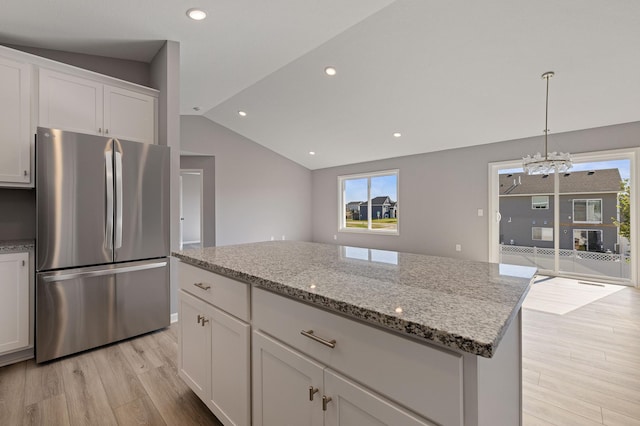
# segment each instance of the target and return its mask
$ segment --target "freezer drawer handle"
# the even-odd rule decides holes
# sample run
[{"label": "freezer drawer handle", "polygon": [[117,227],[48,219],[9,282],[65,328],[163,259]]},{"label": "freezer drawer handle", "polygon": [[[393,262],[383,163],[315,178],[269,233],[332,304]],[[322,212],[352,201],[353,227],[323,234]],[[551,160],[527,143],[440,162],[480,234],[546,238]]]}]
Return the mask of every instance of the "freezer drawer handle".
[{"label": "freezer drawer handle", "polygon": [[98,270],[94,271],[80,272],[65,274],[55,274],[42,277],[42,280],[46,282],[55,282],[69,280],[84,277],[93,277],[118,274],[122,273],[138,271],[158,268],[166,266],[168,262],[164,261],[162,262],[158,262],[147,264],[117,268]]},{"label": "freezer drawer handle", "polygon": [[331,348],[335,348],[336,344],[336,340],[335,339],[331,340],[326,340],[320,337],[316,336],[312,330],[304,331],[306,330],[301,330],[302,335],[322,344]]},{"label": "freezer drawer handle", "polygon": [[203,283],[199,282],[200,283],[194,283],[193,285],[206,291],[207,291],[212,287],[209,285],[207,285]]}]

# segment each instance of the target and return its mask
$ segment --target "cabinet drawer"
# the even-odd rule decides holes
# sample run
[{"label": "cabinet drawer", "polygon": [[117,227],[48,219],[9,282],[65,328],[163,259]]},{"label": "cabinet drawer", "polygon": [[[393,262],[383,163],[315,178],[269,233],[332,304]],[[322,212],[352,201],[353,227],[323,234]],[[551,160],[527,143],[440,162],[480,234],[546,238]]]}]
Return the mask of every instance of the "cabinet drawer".
[{"label": "cabinet drawer", "polygon": [[179,280],[181,289],[245,321],[249,321],[250,317],[249,300],[249,285],[181,262],[179,265]]},{"label": "cabinet drawer", "polygon": [[[463,425],[463,358],[460,354],[417,342],[377,328],[258,288],[253,288],[253,328],[259,329],[395,401],[402,401],[403,405],[431,420],[444,425]],[[328,341],[335,340],[335,347],[331,348],[302,334],[303,331],[313,330],[313,335]]]}]

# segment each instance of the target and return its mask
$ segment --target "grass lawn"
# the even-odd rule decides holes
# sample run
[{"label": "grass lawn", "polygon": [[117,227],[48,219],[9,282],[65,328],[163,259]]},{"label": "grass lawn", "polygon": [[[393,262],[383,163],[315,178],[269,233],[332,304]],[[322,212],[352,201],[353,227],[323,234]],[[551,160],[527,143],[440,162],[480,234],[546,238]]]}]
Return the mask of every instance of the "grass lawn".
[{"label": "grass lawn", "polygon": [[[397,218],[385,218],[383,219],[376,219],[372,220],[372,229],[396,229],[398,220]],[[346,220],[346,228],[360,228],[367,229],[368,225],[367,221],[353,220]]]}]

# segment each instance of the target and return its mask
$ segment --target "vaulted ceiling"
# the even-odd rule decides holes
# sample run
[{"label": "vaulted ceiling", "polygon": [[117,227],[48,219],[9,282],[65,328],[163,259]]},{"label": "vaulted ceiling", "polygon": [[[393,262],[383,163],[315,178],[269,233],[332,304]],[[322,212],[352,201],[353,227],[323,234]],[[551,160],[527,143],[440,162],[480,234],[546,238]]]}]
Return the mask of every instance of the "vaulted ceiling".
[{"label": "vaulted ceiling", "polygon": [[[533,1],[487,0],[475,2],[419,0],[245,0],[225,1],[151,0],[90,2],[83,0],[48,1],[38,0],[3,0],[0,15],[0,42],[128,59],[150,61],[166,38],[181,43],[181,113],[202,115],[311,169],[488,143],[543,134],[545,82],[539,76],[552,69],[557,74],[550,82],[550,134],[640,120],[640,2],[633,0],[539,0]],[[186,9],[199,6],[209,14],[206,20],[197,22],[186,17]],[[331,78],[323,72],[328,65],[338,72]],[[550,139],[551,150],[563,150]]]}]

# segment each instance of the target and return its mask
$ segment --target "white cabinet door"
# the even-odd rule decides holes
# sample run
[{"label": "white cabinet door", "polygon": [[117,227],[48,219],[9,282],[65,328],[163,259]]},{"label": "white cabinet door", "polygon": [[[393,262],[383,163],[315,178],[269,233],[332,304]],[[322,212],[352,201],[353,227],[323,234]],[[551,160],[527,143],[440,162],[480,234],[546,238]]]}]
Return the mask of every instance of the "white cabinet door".
[{"label": "white cabinet door", "polygon": [[30,346],[29,345],[29,253],[11,253],[0,255],[0,354]]},{"label": "white cabinet door", "polygon": [[119,88],[108,86],[104,86],[104,126],[106,135],[137,142],[148,143],[152,144],[155,143],[155,130],[156,126],[155,119],[155,98],[147,95]]},{"label": "white cabinet door", "polygon": [[15,183],[29,183],[31,179],[30,166],[30,99],[31,95],[30,88],[30,68],[28,64],[14,61],[0,57],[0,182]]},{"label": "white cabinet door", "polygon": [[104,133],[103,116],[103,85],[93,81],[45,69],[40,68],[39,73],[39,125],[44,127],[57,128],[70,131],[100,135]]},{"label": "white cabinet door", "polygon": [[207,325],[210,325],[212,338],[211,351],[211,388],[210,407],[215,416],[225,424],[230,424],[238,426],[250,426],[250,325],[235,318],[214,307],[210,307],[206,315]]},{"label": "white cabinet door", "polygon": [[326,407],[325,426],[382,426],[386,425],[401,426],[435,426],[435,424],[415,416],[407,411],[330,370],[326,369],[324,373],[324,389],[325,398],[331,398]]},{"label": "white cabinet door", "polygon": [[323,422],[322,400],[323,388],[323,366],[261,333],[256,331],[253,335],[253,416],[254,426],[280,426],[285,425],[308,426],[321,426]]},{"label": "white cabinet door", "polygon": [[179,375],[203,401],[208,401],[211,394],[211,327],[202,320],[210,306],[194,297],[180,291],[179,318],[179,346],[178,367]]}]

